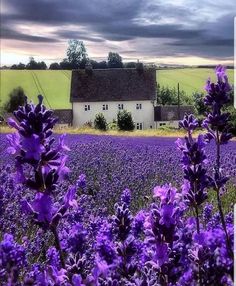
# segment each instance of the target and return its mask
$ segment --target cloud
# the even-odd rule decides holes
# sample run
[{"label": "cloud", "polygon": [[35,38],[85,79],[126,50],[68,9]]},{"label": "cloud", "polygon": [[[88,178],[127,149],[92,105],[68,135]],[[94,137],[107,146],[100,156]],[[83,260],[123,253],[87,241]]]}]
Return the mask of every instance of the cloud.
[{"label": "cloud", "polygon": [[7,27],[2,26],[1,29],[1,37],[2,39],[22,41],[26,42],[43,43],[55,43],[59,41],[57,39],[40,36],[35,35],[31,35],[19,32],[17,30],[11,29]]},{"label": "cloud", "polygon": [[[2,34],[2,39],[7,39],[37,43],[43,42],[52,44],[74,38],[86,41],[88,45],[100,43],[104,51],[115,42],[116,49],[127,55],[157,57],[164,56],[177,56],[182,55],[215,58],[233,58],[233,17],[236,13],[236,8],[233,0],[205,0],[203,6],[201,1],[191,0],[179,0],[174,2],[170,0],[119,0],[92,0],[88,1],[80,0],[2,0],[4,9],[3,8],[2,22],[5,28]],[[19,28],[22,23],[26,25],[32,25],[53,27],[54,32],[49,35],[38,34],[38,28],[30,34],[23,33]]]}]

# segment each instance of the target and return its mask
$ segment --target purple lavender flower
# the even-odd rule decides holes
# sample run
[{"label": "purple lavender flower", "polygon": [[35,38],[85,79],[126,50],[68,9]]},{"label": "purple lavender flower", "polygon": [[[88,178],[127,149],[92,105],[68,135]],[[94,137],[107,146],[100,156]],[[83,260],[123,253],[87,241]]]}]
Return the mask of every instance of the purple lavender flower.
[{"label": "purple lavender flower", "polygon": [[0,243],[0,280],[4,283],[5,281],[6,285],[17,285],[21,270],[26,266],[26,255],[25,250],[22,246],[15,242],[13,236],[9,234],[4,234],[4,238],[3,239]]},{"label": "purple lavender flower", "polygon": [[77,182],[77,186],[82,189],[84,189],[86,186],[86,175],[85,174],[81,174],[78,179]]},{"label": "purple lavender flower", "polygon": [[124,203],[128,206],[130,206],[131,200],[131,193],[129,189],[127,188],[122,192],[121,197],[121,203]]},{"label": "purple lavender flower", "polygon": [[199,123],[198,121],[192,114],[188,115],[187,114],[185,115],[183,120],[179,122],[179,127],[185,129],[187,131],[191,132],[195,130],[195,129],[199,127]]}]

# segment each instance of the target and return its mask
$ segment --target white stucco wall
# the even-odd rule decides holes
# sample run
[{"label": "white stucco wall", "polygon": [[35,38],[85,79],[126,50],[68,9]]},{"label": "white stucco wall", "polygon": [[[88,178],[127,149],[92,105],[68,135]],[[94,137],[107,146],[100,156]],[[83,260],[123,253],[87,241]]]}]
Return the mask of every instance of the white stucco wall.
[{"label": "white stucco wall", "polygon": [[[143,129],[149,129],[151,125],[154,129],[154,110],[152,102],[148,100],[143,101],[121,101],[113,102],[115,101],[99,102],[73,102],[73,127],[80,127],[89,121],[94,122],[95,116],[98,113],[103,113],[108,123],[112,122],[114,118],[117,121],[117,114],[119,110],[118,108],[118,104],[124,104],[124,110],[130,111],[136,127],[136,123],[143,123]],[[142,104],[142,109],[136,109],[136,103]],[[103,104],[108,104],[108,110],[103,111]],[[90,111],[85,111],[85,105],[90,105]]]}]

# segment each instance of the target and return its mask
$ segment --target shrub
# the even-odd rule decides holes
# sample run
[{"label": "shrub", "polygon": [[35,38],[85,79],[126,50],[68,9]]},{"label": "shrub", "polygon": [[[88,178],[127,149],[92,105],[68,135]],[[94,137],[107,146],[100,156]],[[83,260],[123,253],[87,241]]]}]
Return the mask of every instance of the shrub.
[{"label": "shrub", "polygon": [[101,113],[97,113],[99,114],[96,114],[94,122],[94,126],[96,130],[97,129],[105,131],[109,128],[108,127],[107,122],[103,114]]},{"label": "shrub", "polygon": [[125,110],[121,111],[119,111],[117,117],[117,123],[118,127],[120,130],[129,131],[134,130],[135,126],[134,122],[133,121],[131,113]]},{"label": "shrub", "polygon": [[205,114],[207,111],[207,107],[204,103],[204,97],[205,97],[204,93],[202,93],[194,92],[193,94],[194,106],[199,116],[200,115],[205,115]]},{"label": "shrub", "polygon": [[12,113],[13,112],[19,108],[17,107],[24,105],[25,101],[25,96],[26,98],[24,91],[22,87],[17,87],[11,91],[9,95],[9,99],[7,103],[6,103],[4,108],[6,112]]},{"label": "shrub", "polygon": [[[173,88],[161,86],[158,83],[157,88],[156,103],[159,105],[177,105],[178,103],[178,92],[176,88],[175,87]],[[186,94],[184,90],[180,90],[179,94],[180,104],[181,105],[190,105],[194,104],[192,97],[188,96],[188,94]]]},{"label": "shrub", "polygon": [[117,128],[117,122],[114,118],[113,121],[108,124],[108,129],[112,130],[116,130]]},{"label": "shrub", "polygon": [[231,132],[235,137],[236,135],[236,111],[234,107],[232,106],[229,107],[225,110],[230,113],[230,120],[231,128]]}]

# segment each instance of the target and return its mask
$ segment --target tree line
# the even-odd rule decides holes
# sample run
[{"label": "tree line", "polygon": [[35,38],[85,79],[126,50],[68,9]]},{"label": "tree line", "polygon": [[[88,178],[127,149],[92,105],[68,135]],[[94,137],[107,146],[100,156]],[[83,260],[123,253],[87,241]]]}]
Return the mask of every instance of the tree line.
[{"label": "tree line", "polygon": [[123,63],[122,57],[118,53],[114,52],[109,52],[107,60],[101,61],[97,61],[89,58],[87,52],[86,48],[83,41],[75,40],[68,40],[68,47],[66,53],[66,57],[60,62],[55,62],[51,63],[48,67],[44,61],[38,62],[37,63],[33,57],[29,57],[29,63],[25,64],[21,63],[12,65],[10,69],[19,70],[44,70],[48,69],[53,70],[65,70],[80,69],[84,69],[88,66],[94,69],[118,68],[132,68],[141,67],[144,65],[141,63],[131,62]]}]

